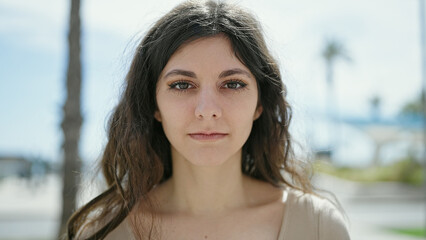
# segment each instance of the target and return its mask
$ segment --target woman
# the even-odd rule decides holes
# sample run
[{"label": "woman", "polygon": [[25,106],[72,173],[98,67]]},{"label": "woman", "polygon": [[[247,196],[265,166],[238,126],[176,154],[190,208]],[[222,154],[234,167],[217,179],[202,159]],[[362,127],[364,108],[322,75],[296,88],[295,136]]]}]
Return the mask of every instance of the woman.
[{"label": "woman", "polygon": [[211,1],[207,2],[185,2],[176,7],[157,22],[147,34],[138,47],[126,78],[126,89],[110,121],[109,136],[102,160],[102,169],[109,188],[76,212],[69,221],[68,239],[310,239],[350,239],[340,213],[327,201],[315,195],[302,162],[298,162],[293,155],[289,127],[291,111],[285,97],[286,92],[276,63],[267,50],[259,25],[253,16],[233,5]]}]

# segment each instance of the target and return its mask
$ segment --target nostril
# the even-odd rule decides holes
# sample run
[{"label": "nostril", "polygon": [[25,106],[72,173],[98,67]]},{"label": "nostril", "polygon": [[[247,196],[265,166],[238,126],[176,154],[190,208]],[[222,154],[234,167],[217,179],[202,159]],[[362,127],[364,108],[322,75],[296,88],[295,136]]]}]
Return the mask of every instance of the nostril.
[{"label": "nostril", "polygon": [[195,108],[195,116],[199,119],[217,119],[221,117],[221,108],[220,103],[216,96],[214,95],[215,93],[209,90],[205,90],[204,92],[201,92],[197,101]]}]

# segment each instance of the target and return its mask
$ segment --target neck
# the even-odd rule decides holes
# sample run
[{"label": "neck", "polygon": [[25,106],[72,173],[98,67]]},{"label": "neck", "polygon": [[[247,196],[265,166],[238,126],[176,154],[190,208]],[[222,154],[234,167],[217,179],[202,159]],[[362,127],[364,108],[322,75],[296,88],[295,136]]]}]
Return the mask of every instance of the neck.
[{"label": "neck", "polygon": [[234,156],[226,161],[222,164],[217,166],[195,166],[185,159],[177,157],[173,158],[173,176],[168,182],[170,193],[169,198],[169,202],[175,211],[183,212],[195,215],[216,215],[227,212],[230,210],[239,208],[247,205],[247,200],[245,184],[248,178],[243,175],[241,171],[241,151]]}]

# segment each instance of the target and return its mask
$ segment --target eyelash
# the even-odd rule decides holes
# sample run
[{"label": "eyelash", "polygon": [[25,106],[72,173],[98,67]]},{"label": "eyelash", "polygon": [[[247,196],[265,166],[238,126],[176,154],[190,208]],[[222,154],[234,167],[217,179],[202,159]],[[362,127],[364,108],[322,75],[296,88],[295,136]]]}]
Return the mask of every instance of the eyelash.
[{"label": "eyelash", "polygon": [[236,88],[231,88],[227,87],[227,89],[237,90],[241,90],[246,89],[244,88],[248,85],[246,83],[240,80],[228,80],[230,81],[226,81],[224,84],[224,85],[231,84],[238,84],[241,86]]},{"label": "eyelash", "polygon": [[194,85],[187,81],[181,80],[174,82],[170,84],[169,85],[169,89],[181,91],[186,91],[191,88],[187,88],[183,89],[175,88],[178,86],[182,84],[187,84],[188,86],[188,87],[192,86],[193,87]]},{"label": "eyelash", "polygon": [[[180,80],[169,84],[169,89],[183,92],[188,90],[194,88],[194,84],[193,84],[188,81],[182,80]],[[224,88],[226,89],[236,90],[235,91],[246,89],[244,88],[248,85],[246,83],[240,80],[228,80],[221,86],[225,86],[229,84],[235,84],[240,85],[234,88],[226,87]],[[186,84],[187,86],[187,88],[179,89],[178,86],[182,87],[181,84]]]}]

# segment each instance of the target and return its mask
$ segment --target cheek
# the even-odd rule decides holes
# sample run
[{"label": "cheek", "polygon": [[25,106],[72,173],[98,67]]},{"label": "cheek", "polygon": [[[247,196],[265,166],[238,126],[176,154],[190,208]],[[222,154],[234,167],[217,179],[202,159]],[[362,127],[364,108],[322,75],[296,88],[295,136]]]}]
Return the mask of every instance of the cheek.
[{"label": "cheek", "polygon": [[256,108],[257,101],[250,98],[248,99],[233,102],[232,105],[228,107],[228,113],[227,117],[233,125],[234,129],[239,131],[243,136],[250,135],[251,129],[254,119]]},{"label": "cheek", "polygon": [[247,122],[245,121],[251,122],[254,120],[253,118],[255,115],[257,104],[257,94],[255,93],[251,93],[241,97],[227,101],[226,105],[227,105],[228,114],[229,114],[239,119],[242,121]]},{"label": "cheek", "polygon": [[187,102],[177,101],[174,99],[167,100],[163,99],[158,102],[159,114],[161,117],[161,121],[163,128],[166,133],[170,131],[176,130],[182,127],[186,124],[191,113],[191,106]]}]

